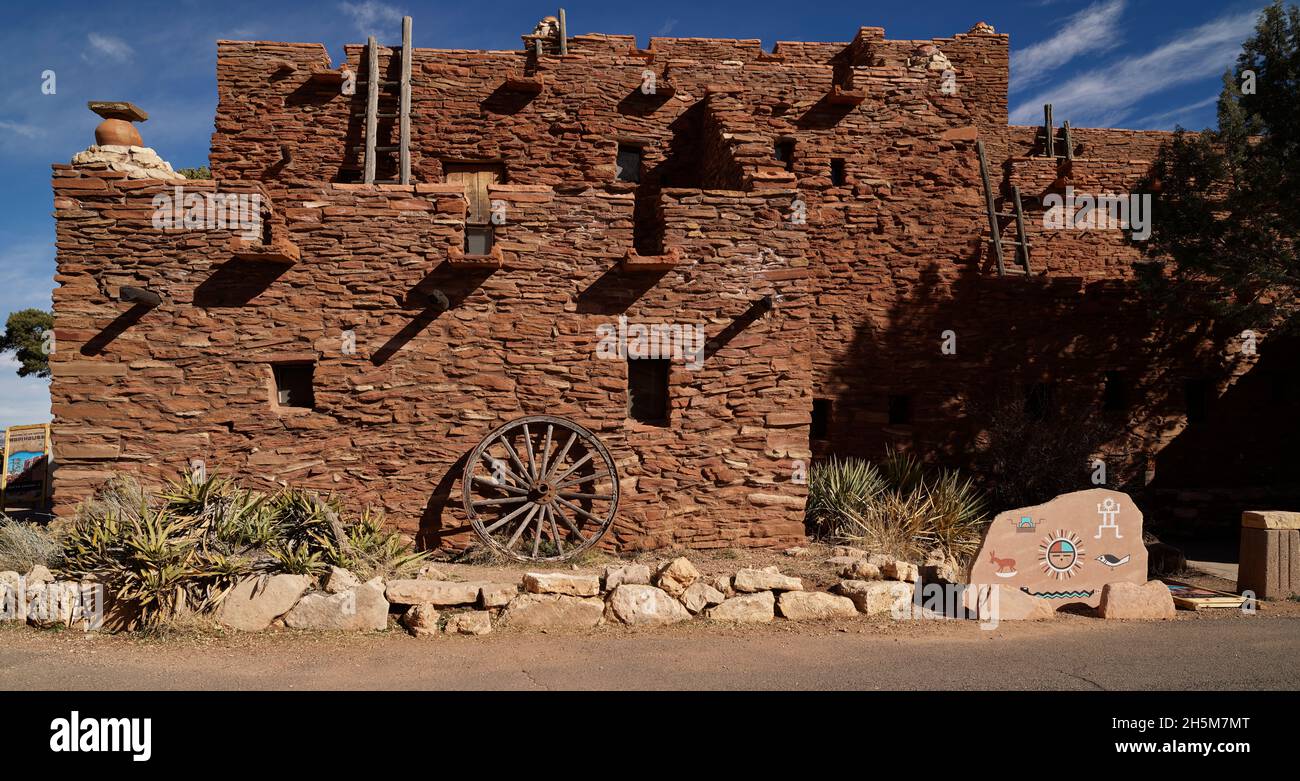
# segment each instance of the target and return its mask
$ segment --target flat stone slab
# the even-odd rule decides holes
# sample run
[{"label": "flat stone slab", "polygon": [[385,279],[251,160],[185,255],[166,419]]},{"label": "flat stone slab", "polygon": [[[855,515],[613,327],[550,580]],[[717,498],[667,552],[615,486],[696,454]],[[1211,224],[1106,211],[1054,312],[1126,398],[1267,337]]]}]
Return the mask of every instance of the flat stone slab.
[{"label": "flat stone slab", "polygon": [[775,620],[775,597],[771,590],[757,593],[741,595],[727,599],[722,603],[705,611],[704,616],[712,620],[745,623],[767,623]]},{"label": "flat stone slab", "polygon": [[502,619],[509,626],[531,628],[588,628],[597,626],[601,622],[605,609],[605,601],[592,597],[585,598],[565,595],[528,593],[517,596],[505,609]]},{"label": "flat stone slab", "polygon": [[1143,541],[1143,516],[1130,497],[1122,492],[1101,488],[1063,494],[1046,503],[1000,513],[992,522],[970,571],[971,585],[1006,585],[1051,603],[1058,609],[1075,603],[1097,608],[1101,600],[1102,587],[1107,583],[1128,582],[1139,585],[1147,582],[1147,551]]},{"label": "flat stone slab", "polygon": [[777,607],[782,616],[791,620],[813,620],[852,617],[857,616],[858,612],[854,602],[849,598],[823,592],[789,591],[778,594]]},{"label": "flat stone slab", "polygon": [[402,605],[418,605],[427,604],[439,607],[444,607],[475,604],[478,600],[482,583],[468,582],[438,581],[422,579],[388,580],[386,587],[386,598],[390,603]]},{"label": "flat stone slab", "polygon": [[736,591],[749,593],[767,591],[798,591],[803,589],[802,581],[798,578],[783,575],[765,570],[749,569],[740,569],[735,573],[732,582]]},{"label": "flat stone slab", "polygon": [[587,597],[600,595],[600,578],[594,575],[581,575],[566,573],[524,573],[522,581],[523,589],[529,593],[542,594],[554,594]]},{"label": "flat stone slab", "polygon": [[1242,513],[1241,527],[1248,528],[1278,530],[1300,530],[1300,512],[1280,511],[1246,511]]}]

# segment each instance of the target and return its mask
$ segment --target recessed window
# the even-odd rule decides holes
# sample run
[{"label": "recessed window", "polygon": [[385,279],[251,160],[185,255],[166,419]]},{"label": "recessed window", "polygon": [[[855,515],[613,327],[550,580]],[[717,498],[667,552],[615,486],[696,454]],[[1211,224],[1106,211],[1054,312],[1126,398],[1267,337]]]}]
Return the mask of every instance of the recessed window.
[{"label": "recessed window", "polygon": [[888,421],[890,425],[908,425],[912,423],[913,413],[912,397],[908,395],[897,394],[888,396]]},{"label": "recessed window", "polygon": [[277,405],[281,407],[309,409],[314,408],[314,364],[307,362],[272,364]]},{"label": "recessed window", "polygon": [[628,415],[635,420],[645,423],[657,425],[666,425],[668,421],[669,385],[669,375],[670,361],[666,359],[629,359],[628,364]]},{"label": "recessed window", "polygon": [[1053,382],[1036,382],[1026,387],[1024,409],[1026,417],[1033,421],[1044,421],[1053,415],[1055,404],[1055,387]]},{"label": "recessed window", "polygon": [[1103,401],[1103,410],[1109,412],[1125,412],[1128,408],[1128,388],[1127,379],[1122,372],[1110,371],[1104,374]]},{"label": "recessed window", "polygon": [[795,142],[789,139],[783,139],[777,141],[774,146],[774,156],[777,161],[783,163],[787,171],[793,170]]},{"label": "recessed window", "polygon": [[844,158],[835,158],[831,160],[830,177],[833,186],[844,186],[847,180],[846,171],[846,164]]},{"label": "recessed window", "polygon": [[469,255],[491,255],[494,239],[494,230],[492,225],[472,225],[466,224],[464,234],[464,254]]},{"label": "recessed window", "polygon": [[1211,389],[1209,381],[1202,378],[1192,378],[1184,381],[1184,398],[1187,423],[1200,423],[1205,421],[1208,417]]},{"label": "recessed window", "polygon": [[619,144],[617,153],[616,170],[616,177],[618,181],[640,183],[643,151],[640,147],[627,144]]},{"label": "recessed window", "polygon": [[810,438],[814,440],[824,440],[828,438],[831,413],[831,401],[827,399],[814,399],[813,401],[810,431]]}]

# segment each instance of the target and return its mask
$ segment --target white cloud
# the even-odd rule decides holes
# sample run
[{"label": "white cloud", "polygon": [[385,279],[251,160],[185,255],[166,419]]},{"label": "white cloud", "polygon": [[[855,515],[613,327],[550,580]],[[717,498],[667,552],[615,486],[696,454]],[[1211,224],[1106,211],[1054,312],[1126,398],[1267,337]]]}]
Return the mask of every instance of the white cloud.
[{"label": "white cloud", "polygon": [[83,58],[89,62],[93,62],[105,60],[115,63],[121,63],[129,61],[134,56],[134,49],[122,39],[114,36],[94,32],[87,34],[87,39],[93,54],[89,51],[83,53]]},{"label": "white cloud", "polygon": [[374,35],[378,40],[400,34],[400,23],[406,12],[373,0],[365,0],[365,2],[355,3],[342,2],[339,7],[351,17],[358,32],[364,37]]},{"label": "white cloud", "polygon": [[43,423],[51,420],[49,389],[49,380],[35,377],[19,378],[16,373],[19,364],[12,354],[0,354],[0,430],[15,425]]},{"label": "white cloud", "polygon": [[34,126],[18,122],[7,120],[0,120],[0,130],[26,138],[37,138],[40,134],[39,129]]},{"label": "white cloud", "polygon": [[1119,21],[1126,7],[1126,0],[1102,0],[1083,9],[1069,17],[1062,28],[1049,38],[1012,52],[1010,85],[1013,90],[1038,80],[1051,71],[1085,53],[1101,53],[1112,49],[1120,43]]},{"label": "white cloud", "polygon": [[670,18],[665,21],[656,34],[659,36],[668,36],[680,21],[675,18]]},{"label": "white cloud", "polygon": [[1149,96],[1173,87],[1220,74],[1234,62],[1242,43],[1253,31],[1257,18],[1256,10],[1218,18],[1193,29],[1176,33],[1171,41],[1143,55],[1125,58],[1114,64],[1083,73],[1041,92],[1022,102],[1011,111],[1011,122],[1019,124],[1033,124],[1039,119],[1043,103],[1053,103],[1056,118],[1069,119],[1075,127],[1110,127],[1131,115],[1134,106]]},{"label": "white cloud", "polygon": [[1161,129],[1172,130],[1177,121],[1205,108],[1216,104],[1220,96],[1216,94],[1196,102],[1175,108],[1171,110],[1148,116],[1133,123],[1134,129]]}]

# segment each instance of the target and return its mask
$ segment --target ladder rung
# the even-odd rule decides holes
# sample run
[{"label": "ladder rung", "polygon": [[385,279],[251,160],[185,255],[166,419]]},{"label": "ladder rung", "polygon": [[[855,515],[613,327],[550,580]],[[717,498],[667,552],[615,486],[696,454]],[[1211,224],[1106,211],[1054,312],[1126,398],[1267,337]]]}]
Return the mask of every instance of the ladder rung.
[{"label": "ladder rung", "polygon": [[[398,151],[399,147],[397,146],[375,146],[375,152],[387,152]],[[364,151],[366,147],[362,146],[354,146],[353,151]]]},{"label": "ladder rung", "polygon": [[[399,118],[399,113],[378,112],[376,115],[377,118]],[[365,112],[352,114],[355,117],[365,117],[367,116]]]}]

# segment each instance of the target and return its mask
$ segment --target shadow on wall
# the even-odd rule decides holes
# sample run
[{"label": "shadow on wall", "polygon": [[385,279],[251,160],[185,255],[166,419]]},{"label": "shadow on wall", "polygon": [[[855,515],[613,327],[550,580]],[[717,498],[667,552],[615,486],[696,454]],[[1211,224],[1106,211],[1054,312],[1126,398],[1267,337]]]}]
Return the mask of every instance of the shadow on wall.
[{"label": "shadow on wall", "polygon": [[[890,309],[885,322],[859,325],[848,348],[833,359],[824,387],[846,389],[829,395],[832,411],[825,439],[813,444],[818,459],[832,454],[876,459],[891,445],[909,449],[930,461],[969,469],[980,422],[969,418],[969,408],[990,409],[1000,393],[1050,386],[1056,408],[1092,409],[1103,415],[1107,382],[1124,383],[1124,410],[1112,412],[1125,430],[1106,446],[1109,483],[1141,494],[1148,469],[1155,468],[1153,488],[1260,487],[1291,480],[1293,501],[1300,499],[1295,483],[1300,457],[1290,444],[1300,432],[1295,372],[1296,340],[1260,341],[1260,362],[1218,399],[1209,398],[1193,424],[1177,430],[1189,402],[1188,391],[1205,383],[1211,390],[1229,375],[1222,347],[1236,336],[1187,311],[1180,319],[1161,319],[1131,283],[1114,280],[1089,282],[1069,277],[1000,278],[968,270],[953,278],[932,263]],[[954,331],[956,354],[941,353],[942,333]],[[1090,487],[1088,468],[1080,464],[1080,487]],[[1172,517],[1152,518],[1170,524]]]}]

